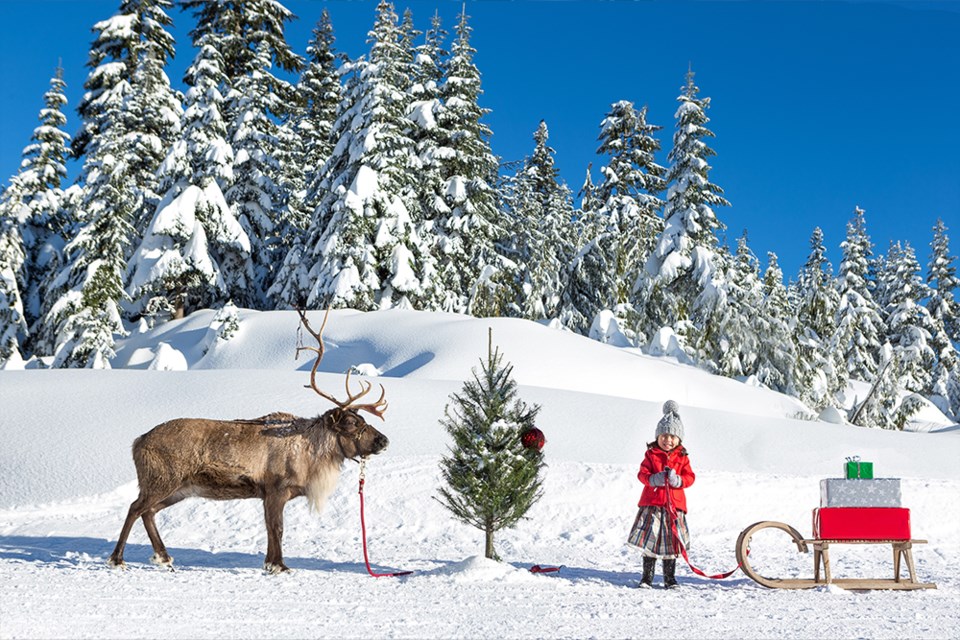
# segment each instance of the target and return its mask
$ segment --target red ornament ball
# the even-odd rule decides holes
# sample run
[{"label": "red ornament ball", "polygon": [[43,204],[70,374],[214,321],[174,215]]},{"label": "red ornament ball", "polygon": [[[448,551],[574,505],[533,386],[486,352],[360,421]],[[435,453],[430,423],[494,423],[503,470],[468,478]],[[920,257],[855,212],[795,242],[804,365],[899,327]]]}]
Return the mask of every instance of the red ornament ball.
[{"label": "red ornament ball", "polygon": [[524,447],[528,449],[535,448],[538,450],[542,449],[546,441],[543,433],[539,428],[534,427],[525,431],[521,436],[521,442]]}]

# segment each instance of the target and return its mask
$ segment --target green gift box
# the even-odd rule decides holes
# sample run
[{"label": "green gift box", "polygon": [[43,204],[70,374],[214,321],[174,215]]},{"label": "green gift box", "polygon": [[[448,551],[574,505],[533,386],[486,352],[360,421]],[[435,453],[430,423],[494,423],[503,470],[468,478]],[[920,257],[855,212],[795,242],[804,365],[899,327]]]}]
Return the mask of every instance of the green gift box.
[{"label": "green gift box", "polygon": [[855,456],[847,459],[845,466],[845,477],[848,479],[873,479],[873,463],[860,461],[859,456]]}]

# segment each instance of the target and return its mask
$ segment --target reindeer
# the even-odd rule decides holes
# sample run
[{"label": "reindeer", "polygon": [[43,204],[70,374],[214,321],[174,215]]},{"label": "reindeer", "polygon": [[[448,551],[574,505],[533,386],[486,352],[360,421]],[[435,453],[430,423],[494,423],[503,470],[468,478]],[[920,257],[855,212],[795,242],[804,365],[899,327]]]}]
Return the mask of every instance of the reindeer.
[{"label": "reindeer", "polygon": [[172,568],[173,559],[168,553],[158,533],[154,517],[158,512],[189,497],[201,497],[216,500],[259,498],[263,501],[268,542],[264,570],[271,574],[289,571],[282,558],[283,510],[289,500],[305,495],[311,506],[319,512],[335,486],[345,459],[357,460],[384,451],[389,439],[364,420],[358,412],[366,411],[382,419],[387,406],[383,385],[379,400],[373,403],[356,404],[371,388],[371,383],[361,381],[359,394],[351,394],[349,371],[345,381],[347,400],[340,401],[317,387],[316,373],[324,352],[322,335],[329,313],[328,309],[319,331],[313,331],[304,312],[298,309],[302,325],[317,340],[319,347],[297,346],[297,353],[311,351],[317,354],[311,371],[309,388],[338,406],[315,418],[302,418],[286,413],[273,413],[251,420],[222,420],[182,418],[160,424],[133,442],[133,455],[140,490],[138,498],[131,504],[116,546],[108,561],[113,566],[124,567],[123,552],[130,530],[137,519],[141,517],[154,551],[151,562]]}]

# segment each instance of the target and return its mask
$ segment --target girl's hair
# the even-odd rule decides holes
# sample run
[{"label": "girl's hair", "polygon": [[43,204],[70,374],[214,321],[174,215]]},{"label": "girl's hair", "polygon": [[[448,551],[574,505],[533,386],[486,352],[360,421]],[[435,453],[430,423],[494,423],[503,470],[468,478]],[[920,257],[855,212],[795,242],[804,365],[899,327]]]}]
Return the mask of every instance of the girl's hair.
[{"label": "girl's hair", "polygon": [[[684,445],[680,444],[677,448],[679,449],[679,454],[683,456],[688,455],[688,452]],[[647,449],[656,448],[660,448],[657,441],[654,441],[647,444]]]}]

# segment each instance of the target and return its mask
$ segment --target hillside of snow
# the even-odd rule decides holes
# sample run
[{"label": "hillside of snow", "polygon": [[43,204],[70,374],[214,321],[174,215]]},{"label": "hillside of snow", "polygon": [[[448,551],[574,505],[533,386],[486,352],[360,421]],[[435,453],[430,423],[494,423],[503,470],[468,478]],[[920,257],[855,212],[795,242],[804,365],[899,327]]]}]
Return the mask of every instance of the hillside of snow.
[{"label": "hillside of snow", "polygon": [[[388,449],[368,464],[366,497],[369,549],[375,569],[401,568],[415,571],[405,578],[370,578],[364,569],[359,521],[356,466],[349,462],[323,514],[312,514],[301,499],[286,508],[284,554],[294,573],[272,577],[261,572],[266,540],[260,501],[214,502],[190,499],[159,514],[158,528],[177,563],[172,573],[148,564],[151,551],[141,523],[135,524],[126,553],[129,571],[115,571],[105,564],[137,486],[129,447],[136,436],[173,417],[250,418],[277,410],[315,416],[331,406],[307,387],[312,359],[295,357],[299,321],[295,312],[240,312],[237,332],[228,340],[217,339],[213,312],[201,312],[121,340],[112,370],[0,370],[0,637],[625,637],[956,637],[960,626],[960,430],[930,406],[918,418],[929,432],[892,432],[813,420],[798,402],[775,392],[711,375],[667,357],[658,358],[529,322],[394,310],[371,313],[333,311],[324,332],[326,351],[317,380],[322,389],[342,396],[345,370],[351,368],[384,387],[390,405],[380,429],[392,439]],[[819,478],[839,476],[847,455],[874,462],[877,477],[900,477],[915,536],[930,541],[914,550],[920,579],[937,583],[939,589],[919,592],[846,592],[831,586],[805,591],[767,590],[738,573],[724,582],[704,579],[679,566],[680,590],[635,590],[640,556],[623,544],[641,489],[635,473],[667,398],[678,401],[697,482],[687,490],[693,562],[711,573],[732,568],[738,532],[760,519],[785,522],[810,535],[811,510],[819,504]],[[523,401],[542,405],[537,424],[547,436],[545,494],[521,524],[496,536],[503,564],[482,559],[482,533],[454,521],[434,498],[440,481],[438,462],[450,442],[439,422],[447,403],[487,352],[488,330],[512,368]],[[770,577],[812,577],[812,559],[772,533],[753,542],[753,568]],[[889,548],[850,545],[833,549],[834,576],[885,577],[892,573]],[[534,575],[526,570],[535,563],[564,567],[557,573]],[[323,314],[313,311],[309,320],[318,328]]]}]

